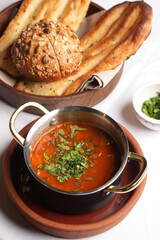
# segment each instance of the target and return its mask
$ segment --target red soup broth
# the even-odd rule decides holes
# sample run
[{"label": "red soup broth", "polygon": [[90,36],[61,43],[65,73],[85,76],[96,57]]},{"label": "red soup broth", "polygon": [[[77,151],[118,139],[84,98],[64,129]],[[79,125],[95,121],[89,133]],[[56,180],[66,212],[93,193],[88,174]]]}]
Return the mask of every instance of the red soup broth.
[{"label": "red soup broth", "polygon": [[121,163],[121,155],[117,145],[109,135],[103,130],[93,125],[81,122],[68,122],[66,123],[56,125],[45,131],[34,143],[30,156],[31,165],[38,176],[47,183],[56,188],[67,191],[82,192],[98,188],[110,180],[119,168]]}]

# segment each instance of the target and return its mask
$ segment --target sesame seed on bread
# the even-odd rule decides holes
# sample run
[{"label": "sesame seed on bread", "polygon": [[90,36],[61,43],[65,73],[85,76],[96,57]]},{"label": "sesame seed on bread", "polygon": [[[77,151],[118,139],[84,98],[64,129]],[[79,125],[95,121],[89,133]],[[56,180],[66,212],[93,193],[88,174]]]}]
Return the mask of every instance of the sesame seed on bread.
[{"label": "sesame seed on bread", "polygon": [[21,75],[35,81],[53,81],[58,80],[70,74],[76,70],[80,64],[82,59],[82,56],[79,45],[79,40],[76,34],[70,27],[65,25],[61,23],[55,23],[52,21],[42,20],[37,23],[33,25],[28,25],[22,32],[16,40],[12,47],[11,52],[13,62],[15,66]]}]

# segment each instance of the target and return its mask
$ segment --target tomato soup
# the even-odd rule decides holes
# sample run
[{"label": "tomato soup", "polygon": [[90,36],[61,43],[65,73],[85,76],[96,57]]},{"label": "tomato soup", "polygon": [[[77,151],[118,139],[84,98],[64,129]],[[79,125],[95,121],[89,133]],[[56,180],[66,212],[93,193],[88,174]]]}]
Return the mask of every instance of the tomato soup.
[{"label": "tomato soup", "polygon": [[121,162],[121,154],[116,144],[110,136],[103,130],[94,126],[94,125],[78,122],[67,122],[65,123],[56,125],[45,131],[34,143],[30,156],[31,165],[38,176],[53,187],[67,191],[82,192],[98,188],[112,178],[120,166]]}]

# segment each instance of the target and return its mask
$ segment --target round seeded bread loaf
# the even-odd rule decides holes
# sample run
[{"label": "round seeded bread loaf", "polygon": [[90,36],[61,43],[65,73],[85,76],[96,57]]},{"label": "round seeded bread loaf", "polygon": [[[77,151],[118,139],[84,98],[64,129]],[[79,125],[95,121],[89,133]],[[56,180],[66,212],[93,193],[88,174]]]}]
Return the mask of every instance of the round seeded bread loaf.
[{"label": "round seeded bread loaf", "polygon": [[42,20],[34,25],[28,25],[22,32],[13,45],[11,51],[13,62],[21,75],[33,80],[40,81],[52,81],[60,79],[70,74],[77,69],[81,62],[82,58],[82,54],[80,50],[79,44],[79,40],[77,36],[73,30],[68,26],[64,25],[60,23],[55,23],[52,21]]}]

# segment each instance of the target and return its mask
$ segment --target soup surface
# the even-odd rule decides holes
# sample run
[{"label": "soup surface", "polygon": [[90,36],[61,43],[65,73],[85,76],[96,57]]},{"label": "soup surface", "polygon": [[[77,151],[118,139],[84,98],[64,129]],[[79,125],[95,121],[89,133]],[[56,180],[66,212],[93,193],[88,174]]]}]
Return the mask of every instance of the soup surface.
[{"label": "soup surface", "polygon": [[64,190],[77,192],[88,191],[99,187],[106,183],[110,179],[111,179],[120,166],[121,162],[121,154],[115,142],[111,139],[109,135],[101,129],[89,124],[81,122],[68,122],[62,124],[56,125],[45,131],[34,143],[30,156],[31,165],[38,176],[46,182],[56,188]]}]

